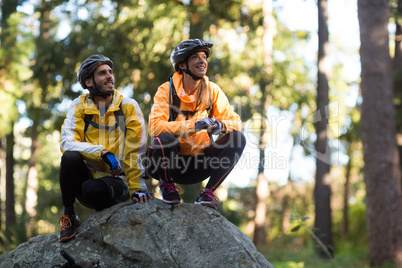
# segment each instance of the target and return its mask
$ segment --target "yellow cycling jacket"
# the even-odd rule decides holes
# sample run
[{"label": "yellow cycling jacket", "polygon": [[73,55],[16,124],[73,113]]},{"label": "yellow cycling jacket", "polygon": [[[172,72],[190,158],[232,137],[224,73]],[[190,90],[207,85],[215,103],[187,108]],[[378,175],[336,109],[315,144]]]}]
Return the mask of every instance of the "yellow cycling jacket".
[{"label": "yellow cycling jacket", "polygon": [[[206,104],[202,105],[201,109],[187,119],[184,114],[178,114],[177,118],[173,121],[169,122],[170,111],[169,106],[169,94],[170,82],[164,82],[158,89],[154,97],[154,103],[149,118],[149,124],[148,129],[151,137],[155,137],[160,134],[166,132],[170,133],[179,139],[180,145],[179,155],[190,155],[194,156],[204,150],[211,143],[210,138],[206,130],[200,131],[196,133],[194,127],[194,123],[209,115],[205,109]],[[208,77],[204,75],[204,79],[212,96],[213,108],[213,112],[212,116],[225,124],[227,133],[236,130],[241,131],[242,125],[239,115],[235,113],[226,96],[217,84],[209,81]],[[196,104],[195,94],[191,96],[186,95],[183,86],[183,76],[177,72],[173,76],[173,83],[180,101],[180,110],[189,111],[194,111]]]},{"label": "yellow cycling jacket", "polygon": [[[77,151],[81,153],[88,167],[92,172],[93,176],[97,178],[110,175],[109,171],[109,167],[100,157],[100,152],[105,149],[111,152],[119,159],[125,175],[120,176],[128,185],[131,193],[138,191],[146,192],[147,188],[140,175],[145,171],[141,163],[141,157],[146,149],[146,143],[145,122],[140,108],[137,102],[133,99],[125,98],[115,89],[112,103],[107,110],[103,117],[94,102],[90,99],[88,94],[82,95],[73,101],[68,110],[67,115],[61,130],[61,150],[63,154],[66,151]],[[126,134],[118,127],[114,129],[99,129],[89,124],[86,132],[84,134],[85,121],[84,123],[85,114],[93,114],[92,121],[102,126],[115,126],[116,121],[114,112],[120,109],[120,104],[123,111],[126,128]]]}]

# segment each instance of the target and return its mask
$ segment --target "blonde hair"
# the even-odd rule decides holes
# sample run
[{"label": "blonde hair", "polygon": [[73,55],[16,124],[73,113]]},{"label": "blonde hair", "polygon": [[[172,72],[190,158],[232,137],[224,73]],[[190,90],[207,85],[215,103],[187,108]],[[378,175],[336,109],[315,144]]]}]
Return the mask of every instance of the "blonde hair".
[{"label": "blonde hair", "polygon": [[206,79],[201,79],[201,81],[198,92],[197,93],[196,100],[197,98],[196,106],[195,110],[203,110],[205,109],[210,117],[212,116],[212,111],[213,105],[212,100],[212,96],[210,92],[209,88],[205,80]]}]

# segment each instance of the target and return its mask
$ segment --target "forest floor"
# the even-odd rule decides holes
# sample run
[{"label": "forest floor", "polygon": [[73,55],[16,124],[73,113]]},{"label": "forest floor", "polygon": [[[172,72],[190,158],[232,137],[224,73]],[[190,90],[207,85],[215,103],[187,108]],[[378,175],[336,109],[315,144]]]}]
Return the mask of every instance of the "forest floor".
[{"label": "forest floor", "polygon": [[[368,255],[368,245],[358,246],[345,246],[338,248],[335,252],[335,257],[332,259],[322,259],[317,256],[311,243],[306,245],[296,241],[286,241],[289,243],[283,244],[277,241],[271,245],[257,246],[258,251],[262,253],[271,264],[276,268],[307,268],[311,267],[318,268],[369,268]],[[387,266],[382,267],[386,268]]]}]

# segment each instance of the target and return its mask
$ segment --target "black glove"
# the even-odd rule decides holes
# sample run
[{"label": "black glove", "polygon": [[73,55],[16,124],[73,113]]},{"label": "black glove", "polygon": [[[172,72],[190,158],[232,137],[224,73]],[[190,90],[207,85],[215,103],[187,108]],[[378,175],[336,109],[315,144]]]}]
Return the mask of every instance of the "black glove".
[{"label": "black glove", "polygon": [[213,122],[211,126],[211,130],[210,134],[214,135],[218,135],[222,133],[223,132],[223,128],[224,126],[222,122],[217,120],[213,120]]},{"label": "black glove", "polygon": [[196,122],[195,125],[195,130],[198,131],[205,129],[207,129],[213,122],[212,118],[206,117],[201,120]]},{"label": "black glove", "polygon": [[101,156],[101,157],[109,166],[111,170],[113,170],[120,169],[121,167],[120,162],[115,156],[112,152],[109,151],[107,152]]}]

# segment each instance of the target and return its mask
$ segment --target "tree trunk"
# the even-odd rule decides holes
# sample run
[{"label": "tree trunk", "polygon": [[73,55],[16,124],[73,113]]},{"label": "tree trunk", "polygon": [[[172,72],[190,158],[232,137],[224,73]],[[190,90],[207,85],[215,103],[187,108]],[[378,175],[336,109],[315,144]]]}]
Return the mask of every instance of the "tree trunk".
[{"label": "tree trunk", "polygon": [[31,134],[31,155],[28,161],[28,172],[26,184],[26,188],[25,195],[26,193],[25,204],[25,208],[27,215],[29,219],[26,224],[26,228],[28,232],[28,237],[30,237],[34,234],[37,199],[38,181],[38,172],[36,166],[37,159],[36,156],[38,146],[37,135],[37,124],[34,123],[30,130]]},{"label": "tree trunk", "polygon": [[4,30],[8,28],[8,23],[7,21],[10,15],[16,11],[16,8],[18,4],[18,0],[7,0],[6,2],[5,0],[1,6],[1,10],[2,14],[1,21],[2,39],[3,39],[5,32]]},{"label": "tree trunk", "polygon": [[276,27],[273,12],[272,0],[263,0],[263,15],[264,19],[263,23],[264,29],[263,42],[264,50],[264,72],[260,86],[262,92],[261,107],[261,119],[260,140],[259,145],[260,155],[259,166],[256,189],[256,204],[254,224],[254,233],[253,242],[257,245],[264,244],[266,241],[266,231],[267,221],[266,217],[267,211],[267,205],[266,203],[269,196],[269,186],[264,174],[265,166],[265,150],[267,145],[266,128],[265,122],[269,106],[269,99],[267,98],[270,87],[269,81],[272,79],[273,47],[273,38]]},{"label": "tree trunk", "polygon": [[209,0],[199,0],[197,1],[190,1],[189,13],[189,17],[188,17],[190,24],[189,34],[189,38],[193,38],[203,39],[204,33],[209,27],[210,26],[205,23],[209,19],[206,17],[210,15],[206,12],[208,9],[209,4]]},{"label": "tree trunk", "polygon": [[[293,197],[292,193],[293,185],[290,175],[289,176],[287,182],[285,186],[285,194],[282,201],[281,225],[281,231],[282,235],[288,235],[290,232],[291,228],[289,217],[292,213],[291,212],[290,204]],[[288,163],[291,163],[290,159]]]},{"label": "tree trunk", "polygon": [[[329,112],[328,108],[329,100],[329,93],[328,78],[330,73],[330,69],[328,55],[329,44],[328,39],[328,25],[327,0],[318,0],[318,36],[319,40],[318,55],[318,74],[317,97],[317,111],[315,121],[315,125],[317,136],[315,147],[317,155],[316,158],[316,181],[314,190],[315,206],[315,233],[329,250],[333,253],[332,228],[331,208],[330,204],[331,190],[330,184],[331,180],[330,175],[330,152],[328,144],[328,124]],[[328,256],[322,248],[317,247],[317,251],[320,257],[327,258]]]},{"label": "tree trunk", "polygon": [[[293,182],[291,178],[290,171],[288,176],[287,183],[285,186],[285,193],[282,202],[281,224],[281,231],[282,235],[286,235],[290,233],[291,229],[291,224],[289,216],[290,215],[292,214],[290,204],[291,206],[291,201],[294,197],[293,184]],[[293,137],[293,143],[290,156],[288,160],[289,166],[291,162],[292,164],[293,156],[293,150],[296,144],[296,139],[297,138]]]},{"label": "tree trunk", "polygon": [[392,71],[389,49],[388,23],[390,12],[387,0],[358,0],[358,17],[360,29],[361,46],[360,50],[361,64],[361,86],[363,99],[361,115],[361,129],[365,161],[364,174],[366,189],[367,222],[369,241],[369,257],[371,266],[379,266],[387,262],[402,265],[402,199],[400,181],[399,158],[395,136],[396,132],[395,113],[393,104]]},{"label": "tree trunk", "polygon": [[352,165],[353,146],[353,142],[352,142],[347,150],[347,153],[349,157],[349,160],[346,167],[345,181],[344,185],[343,206],[342,217],[341,234],[344,238],[346,236],[349,230],[349,223],[348,212],[349,208],[348,203],[349,197],[350,177]]},{"label": "tree trunk", "polygon": [[[36,166],[37,159],[36,155],[38,150],[38,135],[41,123],[46,120],[46,116],[43,112],[45,103],[48,103],[47,97],[49,92],[48,89],[49,85],[48,74],[43,73],[41,66],[41,62],[37,60],[36,64],[33,78],[38,81],[39,87],[36,89],[41,91],[42,100],[39,105],[38,105],[33,102],[28,102],[27,109],[30,117],[33,123],[29,130],[31,141],[30,157],[28,161],[28,171],[25,192],[25,208],[24,212],[27,217],[26,227],[28,237],[34,234],[37,199],[38,181],[38,172]],[[50,41],[50,34],[49,34],[51,22],[50,16],[55,4],[44,0],[43,0],[38,8],[40,15],[39,19],[40,25],[40,30],[38,38],[36,40],[37,53],[36,58],[38,59],[45,58],[48,52],[48,45]]]},{"label": "tree trunk", "polygon": [[[4,171],[6,170],[5,165],[5,160],[4,162],[5,156],[4,143],[2,138],[0,138],[0,209],[2,206],[3,198],[5,191],[3,191],[3,188],[5,184],[5,173]],[[3,223],[3,219],[1,211],[0,213],[0,230],[2,230]]]},{"label": "tree trunk", "polygon": [[[13,123],[11,123],[10,131],[8,135],[6,135],[6,142],[5,146],[6,156],[6,166],[5,170],[6,184],[6,199],[5,203],[6,207],[5,216],[5,222],[6,230],[10,230],[10,229],[16,222],[16,218],[14,206],[15,205],[14,188],[14,181],[13,177],[14,169],[14,158],[13,154],[14,146],[14,136],[13,132],[14,130]],[[0,43],[3,47],[6,42],[7,37],[8,38],[6,29],[8,29],[8,19],[11,14],[15,12],[18,4],[18,0],[8,0],[3,2],[1,6],[1,26]],[[9,67],[10,61],[9,57],[5,57],[4,66],[0,66],[0,70],[2,68],[6,69]]]},{"label": "tree trunk", "polygon": [[402,25],[401,27],[402,21],[402,0],[398,0],[398,4],[396,17],[395,19],[396,23],[395,42],[395,46],[393,64],[393,69],[397,71],[402,71]]},{"label": "tree trunk", "polygon": [[13,175],[14,171],[14,154],[13,154],[15,142],[14,140],[13,125],[12,126],[12,130],[6,137],[6,209],[5,213],[6,219],[6,230],[11,230],[16,223],[15,205],[14,184],[14,179]]},{"label": "tree trunk", "polygon": [[[395,45],[393,64],[394,84],[394,97],[402,99],[402,79],[400,78],[402,75],[402,0],[398,0],[397,12],[395,20],[396,22]],[[396,120],[397,128],[397,142],[400,159],[399,165],[401,170],[402,168],[402,120]],[[400,102],[394,104],[397,112],[396,118],[402,118],[402,105]],[[402,187],[402,180],[400,183]]]},{"label": "tree trunk", "polygon": [[[266,144],[265,142],[260,142],[260,147],[263,147],[262,149],[260,148],[260,165],[257,179],[256,194],[256,203],[254,225],[254,232],[253,241],[255,245],[260,245],[265,244],[266,240],[266,226],[267,218],[266,220],[267,206],[266,202],[269,196],[269,189],[268,182],[264,174],[264,163],[265,165],[264,155]],[[261,136],[261,141],[263,138]]]}]

